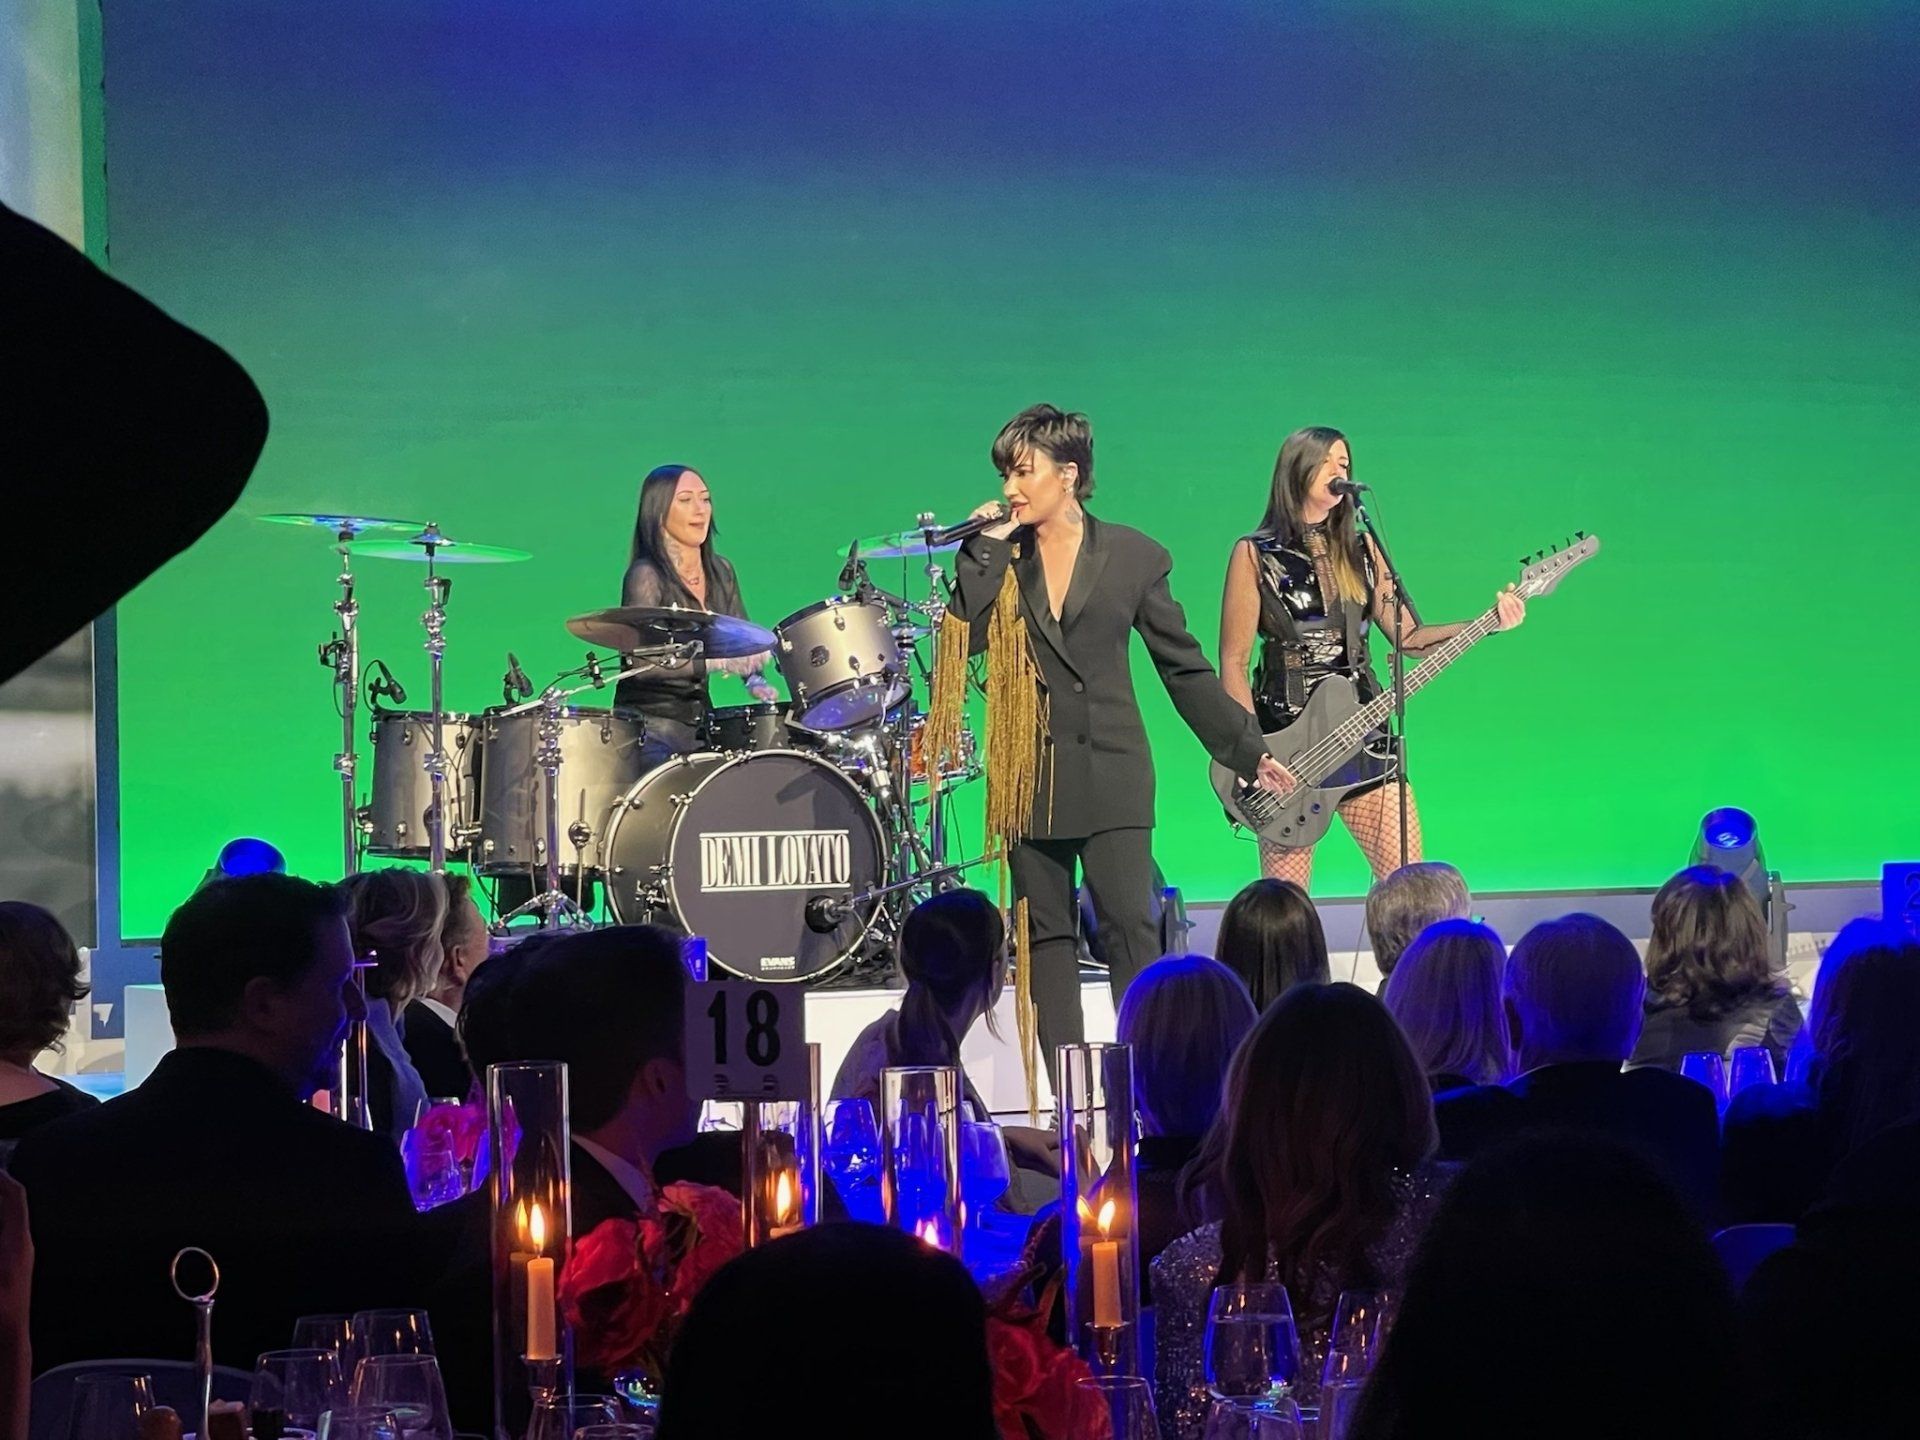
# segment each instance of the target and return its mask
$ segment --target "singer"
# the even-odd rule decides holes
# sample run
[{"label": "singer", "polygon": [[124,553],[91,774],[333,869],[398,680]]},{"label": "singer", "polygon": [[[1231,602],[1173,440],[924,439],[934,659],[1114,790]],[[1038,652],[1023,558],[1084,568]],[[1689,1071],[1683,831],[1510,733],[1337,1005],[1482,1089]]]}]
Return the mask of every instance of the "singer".
[{"label": "singer", "polygon": [[[1170,557],[1164,547],[1139,530],[1097,520],[1083,507],[1094,486],[1092,434],[1086,417],[1039,404],[1011,419],[992,444],[991,459],[1004,480],[1005,513],[997,501],[978,508],[974,518],[994,521],[966,541],[956,558],[954,613],[970,627],[969,643],[976,652],[996,637],[989,663],[989,747],[992,760],[995,686],[1008,674],[1031,676],[1047,719],[1038,745],[1031,806],[1008,857],[1014,896],[1027,901],[1032,963],[1029,981],[1043,1055],[1051,1069],[1055,1046],[1084,1038],[1077,958],[1074,892],[1076,865],[1091,895],[1116,1002],[1135,972],[1158,957],[1153,868],[1154,778],[1146,731],[1132,685],[1129,634],[1138,630],[1180,715],[1213,755],[1238,773],[1274,787],[1285,781],[1250,716],[1233,706],[1169,590]],[[1010,630],[990,623],[1010,567],[1017,580],[1019,620]],[[989,769],[988,809],[993,824],[996,775]]]},{"label": "singer", "polygon": [[[1382,693],[1370,663],[1367,635],[1371,623],[1409,656],[1418,656],[1461,631],[1466,622],[1424,625],[1403,593],[1397,633],[1392,579],[1372,537],[1360,533],[1351,496],[1334,488],[1351,480],[1351,454],[1346,436],[1331,427],[1301,428],[1286,438],[1276,460],[1265,514],[1258,530],[1236,542],[1229,562],[1222,607],[1220,642],[1222,678],[1228,694],[1255,715],[1263,732],[1281,730],[1299,715],[1315,685],[1332,673],[1350,677],[1364,700]],[[1386,783],[1397,774],[1397,756],[1385,731],[1376,731],[1340,775],[1344,783],[1363,783],[1339,805],[1338,814],[1362,850],[1376,879],[1421,858],[1420,824],[1410,787],[1406,789],[1410,855],[1400,856],[1400,786]],[[1309,886],[1314,847],[1283,847],[1260,841],[1263,875]],[[1503,631],[1523,623],[1525,602],[1508,590],[1497,597]],[[1256,634],[1262,651],[1249,683],[1249,664]]]},{"label": "singer", "polygon": [[[700,474],[684,465],[663,465],[651,471],[642,481],[622,601],[623,605],[656,607],[676,604],[747,619],[734,566],[714,550],[713,506],[709,487]],[[778,694],[762,673],[771,656],[766,652],[738,659],[691,661],[622,680],[616,690],[615,705],[641,713],[647,726],[641,754],[646,768],[701,748],[700,733],[709,707],[708,674],[717,670],[739,675],[756,700],[773,701]]]}]

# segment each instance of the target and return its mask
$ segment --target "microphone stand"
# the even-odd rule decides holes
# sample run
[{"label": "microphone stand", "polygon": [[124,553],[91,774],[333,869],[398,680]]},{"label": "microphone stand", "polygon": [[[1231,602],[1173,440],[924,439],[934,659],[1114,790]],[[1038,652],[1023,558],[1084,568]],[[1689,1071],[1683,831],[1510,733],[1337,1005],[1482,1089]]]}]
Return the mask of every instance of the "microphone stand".
[{"label": "microphone stand", "polygon": [[1380,527],[1366,506],[1363,491],[1356,490],[1352,495],[1357,518],[1378,549],[1393,591],[1393,642],[1391,658],[1392,730],[1396,751],[1396,780],[1399,803],[1399,858],[1401,867],[1409,863],[1410,839],[1410,818],[1407,782],[1407,754],[1405,746],[1406,688],[1405,650],[1401,642],[1404,616],[1414,612]]}]

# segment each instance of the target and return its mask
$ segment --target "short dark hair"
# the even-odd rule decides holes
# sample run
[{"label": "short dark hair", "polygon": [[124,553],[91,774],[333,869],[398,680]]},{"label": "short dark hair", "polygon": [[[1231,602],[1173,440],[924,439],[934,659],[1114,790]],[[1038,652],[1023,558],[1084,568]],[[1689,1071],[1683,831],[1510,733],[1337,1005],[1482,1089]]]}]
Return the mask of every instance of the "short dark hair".
[{"label": "short dark hair", "polygon": [[1035,448],[1047,454],[1056,465],[1072,463],[1078,466],[1074,497],[1085,500],[1094,491],[1093,442],[1090,421],[1082,412],[1064,412],[1051,404],[1040,404],[1025,409],[1005,424],[992,445],[991,462],[1003,477],[1009,473],[1022,454]]},{"label": "short dark hair", "polygon": [[24,1050],[34,1053],[56,1046],[68,1028],[71,1007],[86,996],[90,987],[79,979],[81,963],[74,941],[56,916],[41,907],[27,902],[0,902],[0,1054]]},{"label": "short dark hair", "polygon": [[346,898],[334,887],[286,875],[265,873],[217,880],[203,887],[172,913],[162,938],[160,953],[161,978],[174,1031],[180,1037],[211,1033],[236,1021],[247,984],[258,977],[286,988],[298,982],[317,960],[319,925],[346,917]]},{"label": "short dark hair", "polygon": [[626,1104],[635,1077],[648,1061],[684,1057],[683,1001],[687,979],[677,935],[657,925],[616,926],[564,937],[541,946],[526,962],[512,983],[511,1046],[516,1061],[559,1061],[568,1064],[570,1110],[575,1130],[594,1130],[616,1117]]}]

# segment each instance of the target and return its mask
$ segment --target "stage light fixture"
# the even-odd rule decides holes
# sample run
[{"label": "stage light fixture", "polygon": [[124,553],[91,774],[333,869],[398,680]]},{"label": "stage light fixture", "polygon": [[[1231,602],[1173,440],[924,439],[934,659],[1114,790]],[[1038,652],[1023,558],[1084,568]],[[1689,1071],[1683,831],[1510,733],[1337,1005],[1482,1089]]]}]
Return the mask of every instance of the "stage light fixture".
[{"label": "stage light fixture", "polygon": [[238,837],[224,844],[214,863],[205,873],[196,888],[196,892],[216,882],[243,876],[267,873],[284,874],[286,870],[285,858],[280,850],[268,841],[255,837]]},{"label": "stage light fixture", "polygon": [[1719,807],[1704,815],[1697,829],[1690,864],[1716,868],[1735,876],[1754,898],[1766,921],[1769,938],[1770,963],[1776,974],[1786,970],[1789,906],[1779,872],[1766,869],[1757,822],[1752,814],[1738,807]]}]

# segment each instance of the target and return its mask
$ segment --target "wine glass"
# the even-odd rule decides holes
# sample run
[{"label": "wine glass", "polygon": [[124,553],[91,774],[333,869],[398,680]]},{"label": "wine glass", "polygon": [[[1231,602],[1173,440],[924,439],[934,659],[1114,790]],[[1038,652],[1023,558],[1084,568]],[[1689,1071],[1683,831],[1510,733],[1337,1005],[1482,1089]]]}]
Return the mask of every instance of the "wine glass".
[{"label": "wine glass", "polygon": [[1323,1386],[1320,1396],[1319,1440],[1346,1440],[1358,1412],[1366,1381],[1359,1379],[1342,1379]]},{"label": "wine glass", "polygon": [[383,1309],[356,1312],[352,1319],[356,1361],[379,1356],[433,1356],[435,1351],[428,1313],[422,1309]]},{"label": "wine glass", "polygon": [[154,1405],[151,1377],[143,1373],[96,1373],[76,1376],[71,1393],[68,1440],[139,1440],[140,1420]]},{"label": "wine glass", "polygon": [[403,1163],[416,1211],[424,1212],[461,1197],[465,1192],[465,1177],[453,1149],[450,1138],[443,1134],[434,1134],[416,1127],[402,1136],[401,1147]]},{"label": "wine glass", "polygon": [[1203,1432],[1203,1440],[1304,1440],[1306,1429],[1298,1408],[1290,1398],[1284,1395],[1272,1400],[1256,1403],[1240,1400],[1216,1399],[1210,1407]]},{"label": "wine glass", "polygon": [[1740,1046],[1732,1052],[1728,1081],[1729,1099],[1752,1087],[1778,1083],[1771,1052],[1764,1046]]},{"label": "wine glass", "polygon": [[343,1398],[339,1359],[331,1349],[297,1349],[265,1352],[256,1361],[249,1402],[253,1440],[315,1440],[322,1416]]},{"label": "wine glass", "polygon": [[378,1354],[361,1359],[352,1390],[352,1403],[386,1410],[397,1423],[402,1440],[451,1440],[452,1432],[443,1383],[437,1361],[432,1355]]},{"label": "wine glass", "polygon": [[1285,1286],[1271,1283],[1239,1283],[1217,1286],[1211,1297],[1204,1343],[1205,1376],[1209,1392],[1219,1400],[1268,1400],[1284,1395],[1298,1378],[1300,1364],[1297,1330]]},{"label": "wine glass", "polygon": [[652,1440],[656,1432],[652,1425],[633,1421],[610,1423],[596,1423],[583,1426],[574,1432],[572,1440]]},{"label": "wine glass", "polygon": [[1009,1190],[1011,1176],[1010,1162],[1004,1137],[999,1127],[991,1122],[964,1122],[961,1128],[961,1166],[962,1190],[968,1220],[977,1224],[982,1213]]},{"label": "wine glass", "polygon": [[851,1218],[878,1223],[885,1220],[880,1195],[881,1164],[879,1138],[872,1103],[865,1099],[845,1099],[828,1102],[824,1112],[824,1155],[828,1173]]},{"label": "wine glass", "polygon": [[1679,1073],[1705,1086],[1713,1093],[1717,1105],[1724,1110],[1728,1100],[1728,1094],[1725,1064],[1721,1055],[1715,1052],[1691,1052],[1682,1057]]},{"label": "wine glass", "polygon": [[[1103,1376],[1079,1378],[1075,1386],[1074,1422],[1066,1433],[1110,1435],[1111,1440],[1158,1440],[1159,1434],[1150,1383],[1142,1377]],[[1101,1427],[1096,1418],[1103,1415],[1109,1419],[1111,1427]]]},{"label": "wine glass", "polygon": [[342,1314],[303,1315],[296,1319],[289,1348],[301,1350],[310,1349],[328,1349],[333,1351],[346,1378],[359,1357],[352,1316]]},{"label": "wine glass", "polygon": [[1390,1304],[1389,1297],[1379,1291],[1342,1291],[1336,1305],[1322,1377],[1323,1386],[1349,1380],[1360,1381],[1371,1373],[1383,1335],[1383,1321]]},{"label": "wine glass", "polygon": [[322,1415],[317,1440],[404,1440],[402,1429],[389,1410],[379,1406],[339,1406]]},{"label": "wine glass", "polygon": [[527,1440],[574,1440],[577,1431],[590,1426],[618,1424],[622,1421],[621,1407],[613,1396],[601,1394],[559,1392],[540,1396],[536,1401],[527,1434]]}]

